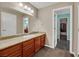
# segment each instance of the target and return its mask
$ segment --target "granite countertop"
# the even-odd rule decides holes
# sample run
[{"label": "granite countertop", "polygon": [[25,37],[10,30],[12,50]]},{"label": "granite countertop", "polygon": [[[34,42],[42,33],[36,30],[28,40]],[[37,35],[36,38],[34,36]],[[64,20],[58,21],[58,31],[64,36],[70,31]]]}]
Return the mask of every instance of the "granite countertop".
[{"label": "granite countertop", "polygon": [[21,36],[28,35],[30,33],[26,34],[18,34],[12,35],[4,36],[0,36],[0,40],[10,39],[13,38]]},{"label": "granite countertop", "polygon": [[41,33],[33,33],[35,34],[31,33],[33,34],[24,35],[16,37],[17,36],[10,38],[9,37],[6,39],[0,40],[0,50],[4,49],[10,46],[20,43],[24,41],[29,40],[35,37],[45,34],[46,33],[39,32]]}]

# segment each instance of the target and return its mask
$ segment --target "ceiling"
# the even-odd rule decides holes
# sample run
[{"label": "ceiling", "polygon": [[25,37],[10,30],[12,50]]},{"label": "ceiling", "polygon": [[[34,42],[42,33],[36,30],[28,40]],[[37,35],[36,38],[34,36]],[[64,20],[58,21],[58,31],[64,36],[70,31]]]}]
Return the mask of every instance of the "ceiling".
[{"label": "ceiling", "polygon": [[58,2],[30,2],[30,4],[31,4],[35,7],[39,9],[42,8],[52,5]]}]

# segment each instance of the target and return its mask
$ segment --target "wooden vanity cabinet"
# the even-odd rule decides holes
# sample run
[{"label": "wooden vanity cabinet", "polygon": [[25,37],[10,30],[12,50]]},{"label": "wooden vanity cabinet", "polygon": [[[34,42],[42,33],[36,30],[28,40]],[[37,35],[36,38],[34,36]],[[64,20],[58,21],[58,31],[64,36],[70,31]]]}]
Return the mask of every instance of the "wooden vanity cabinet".
[{"label": "wooden vanity cabinet", "polygon": [[41,35],[40,38],[40,44],[41,48],[43,48],[45,44],[45,37],[46,39],[45,35],[46,37],[45,33],[44,35]]},{"label": "wooden vanity cabinet", "polygon": [[23,57],[29,57],[34,55],[34,39],[30,39],[30,40],[23,42]]},{"label": "wooden vanity cabinet", "polygon": [[35,53],[40,50],[41,46],[40,48],[40,37],[41,36],[35,38]]},{"label": "wooden vanity cabinet", "polygon": [[29,57],[32,56],[43,47],[44,47],[45,43],[45,35],[41,35],[41,36],[36,37],[25,41],[15,45],[9,47],[4,49],[0,50],[0,57],[23,57],[21,56],[25,57]]},{"label": "wooden vanity cabinet", "polygon": [[6,48],[2,50],[0,50],[0,57],[20,57],[22,54],[22,44],[16,44],[16,45]]},{"label": "wooden vanity cabinet", "polygon": [[45,43],[45,35],[41,35],[41,36],[36,37],[27,41],[23,42],[23,55],[24,57],[28,57],[32,56],[37,52],[41,49],[40,48],[44,47]]}]

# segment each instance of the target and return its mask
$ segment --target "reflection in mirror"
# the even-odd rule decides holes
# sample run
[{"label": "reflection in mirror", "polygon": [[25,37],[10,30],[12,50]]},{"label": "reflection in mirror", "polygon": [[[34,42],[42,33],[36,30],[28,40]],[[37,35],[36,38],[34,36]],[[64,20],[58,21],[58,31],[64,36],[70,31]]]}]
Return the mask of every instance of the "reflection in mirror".
[{"label": "reflection in mirror", "polygon": [[28,33],[29,25],[29,18],[28,17],[24,17],[23,22],[23,31],[24,33]]},{"label": "reflection in mirror", "polygon": [[2,36],[15,35],[16,33],[16,24],[17,16],[14,14],[13,14],[6,12],[2,12],[4,11],[0,12],[1,16],[1,36]]},{"label": "reflection in mirror", "polygon": [[[6,36],[26,35],[29,34],[30,32],[29,32],[29,19],[30,19],[30,17],[33,17],[34,14],[34,10],[33,10],[34,8],[29,4],[28,3],[22,3],[22,4],[20,4],[21,6],[19,6],[19,3],[16,2],[16,3],[14,2],[14,3],[2,3],[2,2],[0,3],[0,35],[1,37],[6,37]],[[23,8],[26,8],[25,6],[29,7],[29,10]],[[23,6],[22,6],[23,5]],[[27,34],[26,33],[27,33]]]},{"label": "reflection in mirror", "polygon": [[7,8],[8,9],[3,8],[5,9],[0,10],[0,35],[1,37],[6,36],[20,35],[24,35],[22,34],[27,33],[29,32],[29,15],[19,12],[18,11]]}]

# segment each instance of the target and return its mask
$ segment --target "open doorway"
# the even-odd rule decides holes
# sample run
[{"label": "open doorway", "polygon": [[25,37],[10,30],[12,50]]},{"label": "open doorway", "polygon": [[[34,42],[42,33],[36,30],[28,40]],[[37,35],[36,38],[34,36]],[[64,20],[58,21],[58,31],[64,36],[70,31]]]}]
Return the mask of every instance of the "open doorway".
[{"label": "open doorway", "polygon": [[54,40],[53,41],[53,48],[58,48],[62,49],[67,50],[71,53],[72,53],[72,6],[69,6],[60,8],[56,9],[53,9],[53,22],[52,20],[53,24],[53,28],[55,30],[51,33],[53,33],[53,36],[52,36]]},{"label": "open doorway", "polygon": [[[62,14],[65,15],[65,18],[62,18],[58,19],[59,21],[58,25],[60,25],[59,30],[58,30],[60,34],[59,33],[60,37],[60,41],[58,37],[57,39],[57,43],[56,48],[63,49],[69,51],[69,47],[70,41],[69,43],[70,39],[69,41],[67,37],[68,37],[70,36],[66,36],[70,34],[68,32],[70,28],[67,28],[71,25],[68,23],[69,19],[67,18],[71,16],[66,16],[66,14]],[[69,14],[68,12],[67,14]]]}]

